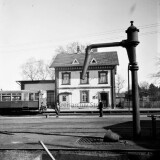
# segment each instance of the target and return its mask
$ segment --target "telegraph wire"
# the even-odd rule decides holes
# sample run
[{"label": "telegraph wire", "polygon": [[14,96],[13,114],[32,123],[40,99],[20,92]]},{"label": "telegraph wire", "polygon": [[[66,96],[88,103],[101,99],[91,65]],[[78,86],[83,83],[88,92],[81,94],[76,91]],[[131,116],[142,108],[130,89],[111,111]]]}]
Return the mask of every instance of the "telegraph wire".
[{"label": "telegraph wire", "polygon": [[[122,28],[120,29],[116,29],[108,31],[96,33],[94,34],[88,34],[84,36],[87,37],[85,36],[89,37],[96,36],[108,34],[112,34],[121,33],[119,32],[125,33],[123,32],[127,29],[126,28]],[[138,26],[137,27],[137,28],[142,29],[151,28],[160,26],[160,24],[159,23],[155,23],[153,24]]]},{"label": "telegraph wire", "polygon": [[[119,29],[110,30],[103,32],[96,33],[94,34],[90,34],[82,35],[82,37],[87,37],[85,38],[90,37],[99,36],[103,35],[101,36],[108,34],[106,35],[111,34],[115,34],[119,33],[120,35],[121,31],[123,34],[124,32],[126,29],[127,28],[121,28]],[[151,24],[145,25],[137,26],[137,28],[142,29],[151,28],[160,26],[160,24],[158,23],[153,23],[155,24]],[[32,42],[32,44],[35,43],[36,44],[43,43],[45,42]],[[50,43],[53,41],[51,40],[47,41]],[[27,46],[29,43],[26,43]],[[71,38],[73,38],[72,36]],[[47,43],[46,41],[45,43]]]},{"label": "telegraph wire", "polygon": [[[122,28],[120,29],[116,29],[104,32],[101,32],[93,34],[89,34],[85,35],[80,38],[73,38],[74,39],[81,39],[83,40],[85,38],[90,40],[88,41],[92,41],[94,40],[98,41],[103,40],[114,40],[122,38],[126,35],[122,36],[120,34],[123,34],[125,29],[127,28],[123,29]],[[13,49],[14,51],[25,50],[33,50],[43,48],[52,48],[57,45],[52,43],[54,42],[51,39],[50,41],[43,43],[45,42],[38,42],[26,43],[21,45],[21,44],[14,45],[10,48],[7,46],[6,46],[1,45],[2,51],[5,50],[5,47],[10,50],[8,50],[8,51]],[[155,23],[153,24],[144,25],[140,26],[137,26],[137,28],[142,29],[149,29],[151,28],[160,26],[160,24],[159,23]],[[159,31],[154,30],[152,31],[144,32],[140,32],[139,35],[142,36],[150,35],[158,33],[160,33]],[[114,36],[105,37],[103,37],[109,35],[111,34]],[[59,40],[62,42],[62,41],[64,42],[68,40]],[[20,49],[14,49],[18,47],[20,47]],[[119,34],[119,35],[115,35],[115,34]],[[72,39],[72,37],[71,38],[68,39]],[[99,37],[101,36],[102,38]],[[91,37],[93,38],[88,38]],[[30,48],[29,46],[30,44]]]},{"label": "telegraph wire", "polygon": [[[94,34],[90,34],[82,35],[82,37],[86,37],[87,39],[87,37],[102,36],[108,34],[106,35],[111,34],[115,34],[119,33],[120,35],[121,31],[123,34],[124,32],[126,29],[127,28],[122,28],[120,29],[116,29],[103,32],[96,33]],[[160,26],[160,24],[159,23],[155,23],[153,24],[138,26],[137,27],[137,28],[142,29],[151,28],[155,27]],[[33,43],[35,44],[44,43],[44,42],[32,42],[32,44],[33,46]],[[53,41],[51,40],[47,41],[50,43]],[[29,43],[26,43],[27,46]],[[45,43],[47,43],[46,41]]]},{"label": "telegraph wire", "polygon": [[[90,39],[90,41],[97,40],[95,41],[106,40],[117,40],[122,39],[120,40],[125,39],[125,36],[127,35],[122,35],[124,36],[114,36],[116,37],[112,36],[114,37],[108,37],[100,38],[96,39],[98,38]],[[139,37],[143,36],[152,35],[158,33],[160,33],[160,31],[149,31],[151,32],[147,32],[141,33],[140,31],[139,36]]]}]

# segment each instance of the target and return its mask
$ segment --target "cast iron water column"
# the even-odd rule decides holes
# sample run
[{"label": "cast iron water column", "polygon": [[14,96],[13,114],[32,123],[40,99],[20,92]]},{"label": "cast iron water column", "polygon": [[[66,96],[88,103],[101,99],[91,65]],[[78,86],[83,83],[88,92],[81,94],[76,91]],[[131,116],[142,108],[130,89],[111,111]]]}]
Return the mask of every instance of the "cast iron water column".
[{"label": "cast iron water column", "polygon": [[136,47],[139,43],[138,38],[138,34],[139,30],[133,25],[133,21],[131,21],[131,25],[126,31],[127,35],[127,39],[124,44],[125,49],[126,48],[129,60],[130,65],[129,70],[131,71],[132,85],[132,99],[133,117],[133,136],[135,139],[139,139],[141,135],[140,119],[139,104],[139,99],[138,82],[138,75],[137,73],[139,68],[136,59]]},{"label": "cast iron water column", "polygon": [[133,117],[133,138],[135,139],[139,139],[141,134],[140,119],[139,106],[139,102],[138,83],[138,75],[137,77],[138,66],[136,60],[136,47],[139,43],[138,38],[138,34],[139,30],[133,25],[133,21],[131,21],[131,26],[126,30],[127,36],[127,40],[123,40],[120,42],[107,43],[93,44],[89,45],[86,49],[85,61],[84,62],[82,75],[82,79],[84,79],[85,75],[89,65],[91,55],[90,54],[91,49],[95,48],[110,47],[119,47],[117,46],[125,47],[127,51],[128,56],[130,65],[130,69],[132,77],[132,99]]}]

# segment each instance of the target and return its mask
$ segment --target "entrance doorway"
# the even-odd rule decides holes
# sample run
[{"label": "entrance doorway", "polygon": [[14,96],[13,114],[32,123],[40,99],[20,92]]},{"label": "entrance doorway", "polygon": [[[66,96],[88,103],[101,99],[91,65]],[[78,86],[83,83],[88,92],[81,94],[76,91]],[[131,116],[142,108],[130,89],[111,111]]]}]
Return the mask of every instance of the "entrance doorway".
[{"label": "entrance doorway", "polygon": [[47,107],[50,108],[54,108],[54,102],[55,104],[54,97],[54,91],[47,91]]},{"label": "entrance doorway", "polygon": [[65,95],[61,95],[61,103],[60,101],[61,106],[66,107],[64,108],[68,107],[69,101],[69,95],[63,94]]},{"label": "entrance doorway", "polygon": [[109,97],[108,93],[104,92],[101,92],[100,94],[100,98],[105,108],[108,107],[109,107]]},{"label": "entrance doorway", "polygon": [[72,94],[69,92],[63,92],[59,94],[59,100],[60,106],[61,108],[70,109],[71,99],[70,95]]}]

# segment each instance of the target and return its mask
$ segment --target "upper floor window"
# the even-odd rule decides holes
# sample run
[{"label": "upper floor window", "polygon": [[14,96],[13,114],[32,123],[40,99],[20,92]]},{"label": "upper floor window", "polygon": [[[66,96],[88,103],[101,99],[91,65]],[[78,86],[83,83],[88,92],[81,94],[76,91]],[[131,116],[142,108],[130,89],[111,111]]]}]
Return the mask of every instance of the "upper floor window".
[{"label": "upper floor window", "polygon": [[99,74],[99,84],[107,84],[108,82],[108,72],[106,71],[100,71]]},{"label": "upper floor window", "polygon": [[82,79],[82,72],[80,72],[80,84],[89,84],[89,72],[87,72],[84,79]]},{"label": "upper floor window", "polygon": [[62,73],[62,84],[67,85],[71,84],[70,83],[70,73],[66,72],[64,73]]}]

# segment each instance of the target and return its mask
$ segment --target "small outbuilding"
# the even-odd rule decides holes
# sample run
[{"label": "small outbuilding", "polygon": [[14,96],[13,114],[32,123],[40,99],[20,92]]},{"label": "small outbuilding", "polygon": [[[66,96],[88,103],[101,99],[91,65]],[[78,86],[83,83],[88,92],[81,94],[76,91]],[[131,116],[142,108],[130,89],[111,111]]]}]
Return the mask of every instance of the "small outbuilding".
[{"label": "small outbuilding", "polygon": [[50,108],[54,108],[55,102],[55,81],[53,80],[24,80],[20,81],[17,81],[17,82],[20,86],[22,91],[23,90],[43,90],[47,92],[47,107]]}]

